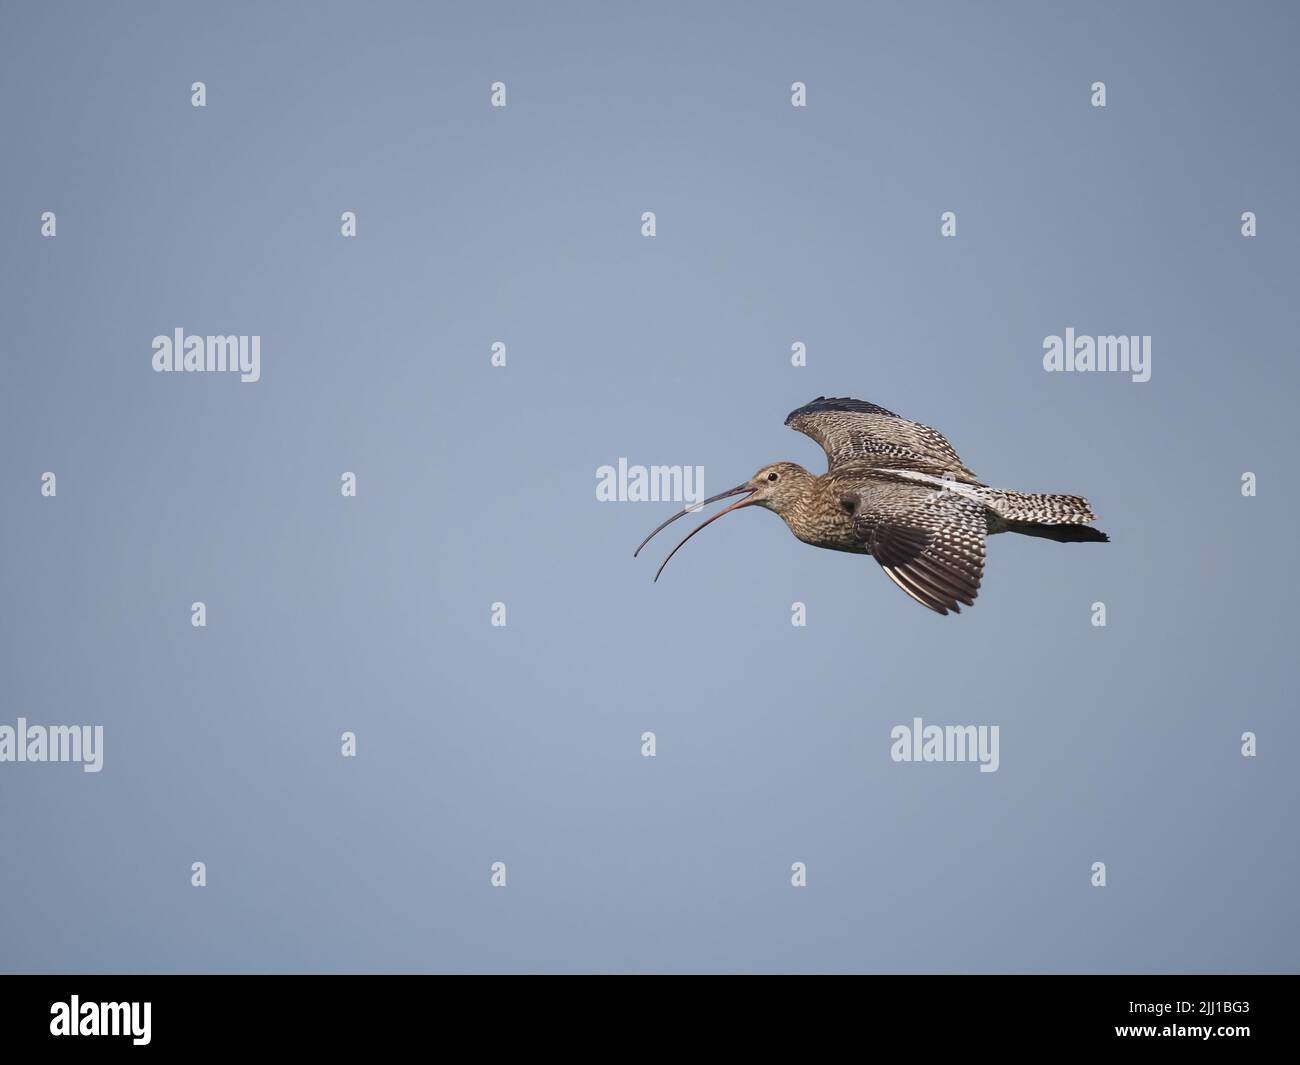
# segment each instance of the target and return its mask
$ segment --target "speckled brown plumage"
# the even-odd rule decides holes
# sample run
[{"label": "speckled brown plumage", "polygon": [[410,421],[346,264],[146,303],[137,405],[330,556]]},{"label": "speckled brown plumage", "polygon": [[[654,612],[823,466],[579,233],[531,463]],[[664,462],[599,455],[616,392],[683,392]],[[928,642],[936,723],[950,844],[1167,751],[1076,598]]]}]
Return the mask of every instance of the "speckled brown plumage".
[{"label": "speckled brown plumage", "polygon": [[[873,404],[853,399],[819,397],[788,415],[786,424],[816,440],[827,454],[828,472],[816,477],[795,463],[781,462],[762,467],[749,481],[705,502],[743,493],[747,497],[714,515],[679,543],[660,569],[693,534],[728,511],[755,505],[779,513],[797,539],[818,547],[873,556],[890,579],[916,601],[940,614],[960,611],[960,604],[973,605],[982,581],[987,535],[1009,531],[1066,542],[1106,541],[1108,537],[1088,524],[1096,519],[1086,499],[1077,496],[1025,493],[992,488],[980,482],[941,433]],[[647,540],[686,510],[670,518],[650,534]]]}]

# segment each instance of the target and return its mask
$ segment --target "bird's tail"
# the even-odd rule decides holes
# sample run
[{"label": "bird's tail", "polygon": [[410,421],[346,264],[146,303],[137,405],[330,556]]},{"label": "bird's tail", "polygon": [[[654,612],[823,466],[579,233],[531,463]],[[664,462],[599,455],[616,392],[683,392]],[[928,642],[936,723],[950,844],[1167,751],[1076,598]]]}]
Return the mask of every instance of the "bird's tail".
[{"label": "bird's tail", "polygon": [[1068,495],[1028,493],[1005,490],[989,489],[983,496],[983,501],[990,511],[1004,522],[1008,531],[1051,539],[1060,542],[1108,542],[1109,536],[1087,524],[1098,519],[1086,498]]},{"label": "bird's tail", "polygon": [[1059,542],[1110,542],[1106,533],[1087,524],[1071,523],[1055,523],[1007,522],[1007,530],[1027,535],[1045,538]]}]

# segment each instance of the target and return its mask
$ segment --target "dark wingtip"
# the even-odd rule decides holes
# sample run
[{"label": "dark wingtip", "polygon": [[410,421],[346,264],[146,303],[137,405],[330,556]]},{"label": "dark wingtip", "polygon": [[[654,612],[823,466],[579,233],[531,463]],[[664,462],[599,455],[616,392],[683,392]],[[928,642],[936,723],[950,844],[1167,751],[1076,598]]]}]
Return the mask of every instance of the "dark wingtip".
[{"label": "dark wingtip", "polygon": [[809,414],[832,412],[865,413],[896,417],[895,413],[876,404],[847,397],[830,397],[820,396],[788,414],[785,423],[788,427],[797,416]]},{"label": "dark wingtip", "polygon": [[789,426],[796,417],[802,414],[808,413],[817,408],[817,404],[825,403],[827,398],[823,396],[819,396],[788,414],[785,420],[785,425]]}]

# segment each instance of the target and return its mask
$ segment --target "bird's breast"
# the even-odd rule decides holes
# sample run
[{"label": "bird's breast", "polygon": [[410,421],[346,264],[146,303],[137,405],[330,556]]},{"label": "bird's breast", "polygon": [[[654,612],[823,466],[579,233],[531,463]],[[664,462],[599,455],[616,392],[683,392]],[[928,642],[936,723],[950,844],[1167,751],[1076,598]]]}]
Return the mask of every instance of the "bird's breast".
[{"label": "bird's breast", "polygon": [[863,541],[860,530],[856,528],[852,518],[842,508],[819,507],[793,511],[785,516],[787,524],[793,534],[802,542],[822,548],[861,554],[869,553]]}]

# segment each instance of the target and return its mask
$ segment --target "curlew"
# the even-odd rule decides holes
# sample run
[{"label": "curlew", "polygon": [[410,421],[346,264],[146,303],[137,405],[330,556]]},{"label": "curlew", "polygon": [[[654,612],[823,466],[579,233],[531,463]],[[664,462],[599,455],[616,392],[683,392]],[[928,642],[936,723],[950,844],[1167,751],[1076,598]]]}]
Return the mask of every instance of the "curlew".
[{"label": "curlew", "polygon": [[1028,493],[992,488],[980,481],[939,431],[862,400],[820,397],[788,415],[785,424],[814,439],[826,452],[829,471],[817,477],[793,462],[778,462],[763,467],[748,481],[673,515],[652,531],[633,554],[670,523],[711,503],[740,494],[745,497],[705,520],[675,546],[655,573],[656,582],[668,562],[695,534],[725,514],[751,505],[778,513],[798,540],[822,548],[873,556],[889,578],[915,601],[938,613],[960,612],[960,603],[972,607],[982,580],[987,535],[1010,531],[1062,542],[1108,542],[1106,534],[1088,524],[1096,519],[1087,500],[1078,496]]}]

